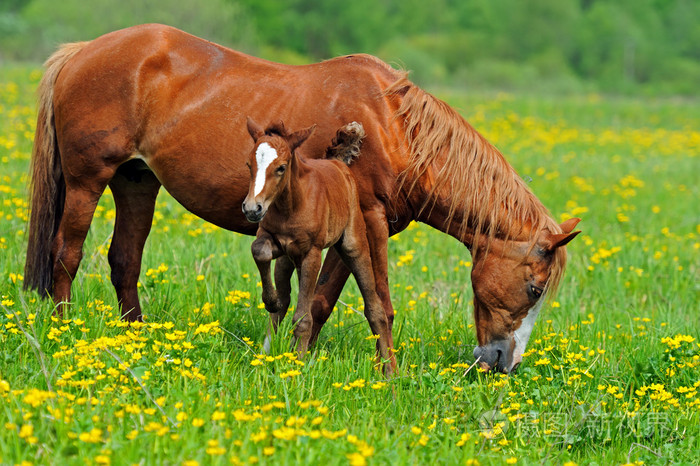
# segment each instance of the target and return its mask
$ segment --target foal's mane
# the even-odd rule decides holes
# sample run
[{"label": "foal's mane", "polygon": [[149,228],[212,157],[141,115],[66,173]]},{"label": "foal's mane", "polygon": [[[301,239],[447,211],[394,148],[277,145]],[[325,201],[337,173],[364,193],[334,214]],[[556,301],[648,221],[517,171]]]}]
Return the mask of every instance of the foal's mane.
[{"label": "foal's mane", "polygon": [[[424,91],[403,76],[384,91],[387,97],[400,97],[400,106],[395,115],[403,124],[409,148],[408,166],[399,176],[397,194],[405,186],[410,194],[422,179],[427,195],[419,212],[433,208],[438,198],[448,201],[446,230],[455,219],[460,222],[457,238],[464,242],[469,232],[473,235],[471,253],[475,256],[481,235],[485,236],[486,253],[495,237],[507,241],[526,238],[532,249],[540,233],[546,229],[553,233],[561,233],[560,227],[522,179],[507,162],[501,153],[480,134],[458,113],[447,104]],[[557,287],[564,269],[566,254],[564,248],[557,247],[548,284],[548,291],[554,291]]]},{"label": "foal's mane", "polygon": [[264,129],[264,134],[268,136],[279,136],[284,137],[289,136],[289,132],[284,125],[283,121],[279,120],[271,123]]}]

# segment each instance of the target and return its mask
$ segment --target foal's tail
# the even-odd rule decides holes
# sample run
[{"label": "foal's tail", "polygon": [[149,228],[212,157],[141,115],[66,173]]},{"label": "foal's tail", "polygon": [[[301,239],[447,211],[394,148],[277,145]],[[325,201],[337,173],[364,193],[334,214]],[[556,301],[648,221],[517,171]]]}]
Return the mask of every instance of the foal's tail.
[{"label": "foal's tail", "polygon": [[336,158],[349,165],[353,162],[355,158],[359,157],[361,146],[366,134],[363,127],[360,123],[354,121],[339,128],[330,146],[326,150],[326,158]]},{"label": "foal's tail", "polygon": [[38,115],[30,168],[30,184],[29,188],[31,212],[28,231],[28,242],[24,278],[24,288],[35,290],[42,293],[51,293],[53,268],[51,253],[52,244],[62,216],[65,196],[65,183],[61,167],[54,123],[54,112],[53,103],[54,87],[58,74],[67,62],[87,44],[87,42],[63,44],[45,63],[46,70],[38,88]]}]

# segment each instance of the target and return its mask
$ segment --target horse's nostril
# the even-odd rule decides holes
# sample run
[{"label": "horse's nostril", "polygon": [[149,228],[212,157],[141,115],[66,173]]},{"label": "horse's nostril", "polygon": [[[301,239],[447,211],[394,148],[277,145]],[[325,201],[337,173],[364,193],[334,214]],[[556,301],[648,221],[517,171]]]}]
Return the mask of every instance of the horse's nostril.
[{"label": "horse's nostril", "polygon": [[262,211],[262,206],[261,204],[257,204],[256,207],[256,213],[258,213]]}]

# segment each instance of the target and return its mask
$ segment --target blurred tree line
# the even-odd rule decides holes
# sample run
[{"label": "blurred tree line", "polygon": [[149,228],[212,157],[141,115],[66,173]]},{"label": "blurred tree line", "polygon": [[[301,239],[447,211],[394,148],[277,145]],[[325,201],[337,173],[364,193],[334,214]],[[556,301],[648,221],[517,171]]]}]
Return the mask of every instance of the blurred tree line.
[{"label": "blurred tree line", "polygon": [[269,59],[291,63],[302,63],[354,52],[373,53],[397,66],[413,70],[412,79],[424,84],[510,89],[633,92],[696,94],[700,83],[700,0],[243,0],[43,0],[0,0],[0,60],[43,61],[60,42],[91,39],[111,30],[146,22],[164,22],[211,40]]}]

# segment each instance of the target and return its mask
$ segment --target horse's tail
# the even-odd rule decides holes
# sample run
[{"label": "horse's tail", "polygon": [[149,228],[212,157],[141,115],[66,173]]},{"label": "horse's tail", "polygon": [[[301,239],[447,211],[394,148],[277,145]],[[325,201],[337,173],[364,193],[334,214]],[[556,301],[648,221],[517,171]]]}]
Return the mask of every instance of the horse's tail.
[{"label": "horse's tail", "polygon": [[65,196],[65,183],[61,166],[55,131],[53,99],[55,82],[59,73],[67,62],[87,44],[87,42],[63,44],[45,63],[45,73],[38,87],[38,115],[30,168],[30,183],[29,187],[31,212],[28,231],[28,241],[23,288],[36,290],[41,293],[51,293],[53,268],[51,254],[52,244],[62,216]]},{"label": "horse's tail", "polygon": [[362,124],[354,121],[339,128],[330,146],[326,150],[326,158],[337,158],[349,166],[360,154],[361,146],[366,134]]}]

